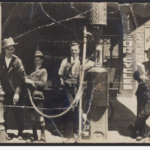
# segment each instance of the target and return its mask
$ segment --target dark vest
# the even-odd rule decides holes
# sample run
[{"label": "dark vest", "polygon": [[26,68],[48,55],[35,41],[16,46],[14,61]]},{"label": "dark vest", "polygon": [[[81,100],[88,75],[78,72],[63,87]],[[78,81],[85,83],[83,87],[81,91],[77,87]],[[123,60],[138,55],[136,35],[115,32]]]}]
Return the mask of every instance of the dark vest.
[{"label": "dark vest", "polygon": [[72,70],[73,64],[71,62],[71,57],[67,58],[67,61],[65,69],[65,79],[66,77],[65,82],[70,85],[75,84],[75,85],[79,83],[79,79],[80,67],[82,63],[82,60],[79,56],[79,60],[74,69],[74,75],[72,74]]}]

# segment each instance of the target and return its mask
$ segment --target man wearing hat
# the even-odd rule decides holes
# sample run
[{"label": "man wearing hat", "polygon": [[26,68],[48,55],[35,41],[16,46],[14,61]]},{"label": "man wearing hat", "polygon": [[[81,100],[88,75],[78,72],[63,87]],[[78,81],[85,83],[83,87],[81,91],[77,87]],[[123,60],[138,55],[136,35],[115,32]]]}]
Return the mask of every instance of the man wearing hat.
[{"label": "man wearing hat", "polygon": [[139,85],[138,84],[138,88],[136,92],[137,100],[137,119],[135,123],[133,125],[129,126],[129,129],[132,130],[133,134],[133,136],[135,136],[137,140],[142,140],[146,135],[145,129],[146,123],[146,121],[150,115],[150,47],[147,51],[146,49],[145,52],[147,55],[147,59],[148,57],[149,61],[142,63],[143,64],[138,63],[137,66],[137,70],[133,75],[134,79],[138,81]]},{"label": "man wearing hat", "polygon": [[[35,67],[34,69],[29,76],[28,75],[26,79],[25,77],[25,82],[29,87],[32,95],[33,101],[38,108],[43,108],[44,98],[45,100],[43,93],[45,87],[47,83],[48,74],[47,73],[46,69],[42,67],[42,64],[44,60],[44,57],[41,51],[37,50],[35,53],[34,58],[34,63]],[[38,140],[37,129],[37,123],[41,124],[40,125],[41,131],[41,136],[40,141],[42,142],[46,142],[45,131],[45,122],[44,117],[40,115],[33,109],[31,109],[31,118],[32,126],[33,136],[28,139],[27,142],[28,143]],[[42,109],[39,110],[42,112]]]},{"label": "man wearing hat", "polygon": [[[61,86],[62,85],[67,89],[66,93],[68,91],[72,98],[71,99],[69,95],[70,104],[71,104],[77,93],[79,84],[79,75],[82,63],[82,59],[79,57],[80,49],[80,44],[75,41],[74,40],[71,44],[70,49],[71,56],[63,60],[60,66],[60,68],[58,72],[61,82]],[[71,131],[69,130],[70,137],[76,131],[75,127],[77,123],[77,121],[74,117],[76,116],[74,115],[77,110],[76,107],[74,111],[72,110],[69,111],[68,115],[69,120],[72,120],[73,117],[73,121],[72,125],[70,124],[68,124],[68,128],[71,128]],[[91,68],[94,64],[94,62],[90,61],[85,65],[84,69],[87,70]]]},{"label": "man wearing hat", "polygon": [[[3,54],[0,60],[0,70],[1,84],[3,89],[5,93],[4,99],[5,98],[3,105],[21,105],[20,95],[21,89],[21,81],[22,73],[24,70],[24,68],[22,64],[20,59],[16,56],[12,54],[15,52],[15,45],[19,44],[18,43],[14,43],[13,39],[11,37],[7,39],[4,39],[4,46],[2,47],[4,50],[4,57]],[[18,139],[22,140],[23,123],[23,115],[22,117],[23,112],[22,108],[12,107],[17,125],[18,129]],[[6,139],[10,140],[10,138],[7,133],[7,122],[8,106],[4,107],[4,114],[6,135]]]}]

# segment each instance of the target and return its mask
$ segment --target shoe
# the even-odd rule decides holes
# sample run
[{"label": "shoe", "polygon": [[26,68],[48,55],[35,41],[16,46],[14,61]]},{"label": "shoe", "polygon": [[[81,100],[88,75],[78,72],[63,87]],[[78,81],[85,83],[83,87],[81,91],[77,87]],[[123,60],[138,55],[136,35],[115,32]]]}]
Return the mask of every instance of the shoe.
[{"label": "shoe", "polygon": [[35,141],[38,140],[38,135],[36,134],[34,135],[33,133],[33,137]]},{"label": "shoe", "polygon": [[25,141],[27,142],[25,143],[31,143],[35,140],[33,139],[35,138],[31,137]]},{"label": "shoe", "polygon": [[38,140],[38,136],[37,135],[33,135],[33,136],[26,140],[26,143],[31,143]]},{"label": "shoe", "polygon": [[75,133],[74,134],[74,138],[76,141],[79,137],[79,135]]},{"label": "shoe", "polygon": [[44,142],[45,144],[46,140],[46,137],[44,135],[42,138],[41,136],[40,142]]},{"label": "shoe", "polygon": [[141,136],[137,136],[136,139],[138,141],[140,141],[144,138]]},{"label": "shoe", "polygon": [[133,125],[129,125],[128,128],[131,132],[132,131],[135,129],[135,124],[131,124]]},{"label": "shoe", "polygon": [[23,140],[23,137],[21,136],[16,137],[20,140]]},{"label": "shoe", "polygon": [[11,139],[7,133],[5,133],[5,137],[7,140],[11,140]]},{"label": "shoe", "polygon": [[22,131],[19,131],[18,133],[18,137],[16,137],[20,140],[23,140],[22,133]]},{"label": "shoe", "polygon": [[129,129],[132,133],[132,138],[136,138],[135,139],[137,138],[137,133],[135,124],[130,125],[128,127],[128,131]]},{"label": "shoe", "polygon": [[141,140],[147,137],[147,133],[146,132],[140,133],[139,131],[135,133],[137,134],[136,140],[138,141],[142,141]]},{"label": "shoe", "polygon": [[40,141],[42,142],[46,142],[45,131],[45,126],[41,126],[41,137]]}]

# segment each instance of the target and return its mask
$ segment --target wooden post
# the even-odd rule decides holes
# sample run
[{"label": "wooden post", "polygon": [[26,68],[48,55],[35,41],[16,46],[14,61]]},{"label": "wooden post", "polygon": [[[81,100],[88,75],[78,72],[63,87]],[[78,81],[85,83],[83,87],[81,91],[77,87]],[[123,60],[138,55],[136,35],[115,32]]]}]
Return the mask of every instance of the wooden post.
[{"label": "wooden post", "polygon": [[[4,122],[5,122],[3,118],[3,112],[4,114],[3,110],[4,112],[3,107],[4,94],[5,94],[3,91],[2,87],[1,86],[1,82],[0,84],[0,143],[5,143],[5,131]],[[1,5],[3,3],[0,3],[0,55],[1,53],[1,17],[2,19]]]}]

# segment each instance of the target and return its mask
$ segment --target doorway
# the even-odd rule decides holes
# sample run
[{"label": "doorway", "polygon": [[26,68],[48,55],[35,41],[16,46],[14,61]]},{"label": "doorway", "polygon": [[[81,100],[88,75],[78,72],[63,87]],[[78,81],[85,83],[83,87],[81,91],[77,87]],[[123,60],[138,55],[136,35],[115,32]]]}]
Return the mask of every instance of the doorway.
[{"label": "doorway", "polygon": [[121,66],[120,59],[120,52],[119,48],[120,48],[118,36],[116,35],[105,35],[100,39],[99,44],[101,44],[103,52],[102,60],[103,62],[103,67],[105,67],[108,71],[109,92],[110,96],[111,94],[116,95],[118,94],[120,82],[121,75],[120,70]]}]

